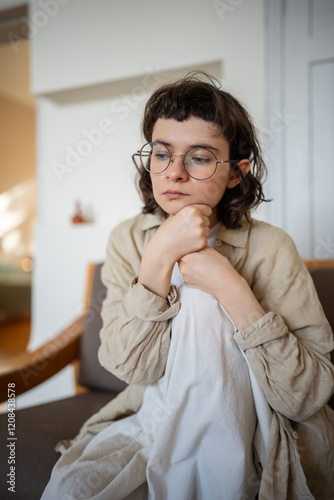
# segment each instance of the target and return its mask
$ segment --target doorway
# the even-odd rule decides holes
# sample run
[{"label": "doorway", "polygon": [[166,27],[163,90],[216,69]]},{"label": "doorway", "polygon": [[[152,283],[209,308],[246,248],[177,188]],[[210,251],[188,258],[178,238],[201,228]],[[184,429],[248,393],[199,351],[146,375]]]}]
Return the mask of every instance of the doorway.
[{"label": "doorway", "polygon": [[[268,88],[267,122],[274,124],[276,128],[269,128],[268,135],[269,140],[268,163],[269,168],[268,191],[267,195],[274,200],[268,208],[269,222],[282,227],[292,236],[297,245],[299,252],[304,259],[322,260],[334,258],[334,223],[332,215],[334,211],[334,171],[331,159],[334,153],[334,0],[267,0],[267,46]],[[280,127],[276,127],[277,123],[272,117],[280,116]]]},{"label": "doorway", "polygon": [[14,46],[9,35],[19,28],[27,8],[22,7],[0,11],[0,178],[0,344],[1,356],[7,357],[25,349],[29,340],[30,328],[31,296],[34,252],[33,235],[36,213],[36,145],[35,136],[36,106],[35,99],[30,92],[30,59],[29,55],[30,43],[28,39],[21,38],[20,43]]}]

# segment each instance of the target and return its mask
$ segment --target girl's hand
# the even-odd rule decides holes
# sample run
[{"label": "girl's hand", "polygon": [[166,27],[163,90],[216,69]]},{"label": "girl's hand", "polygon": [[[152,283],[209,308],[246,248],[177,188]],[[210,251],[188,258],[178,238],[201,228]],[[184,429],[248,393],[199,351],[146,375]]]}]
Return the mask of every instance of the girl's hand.
[{"label": "girl's hand", "polygon": [[185,255],[179,260],[179,267],[180,271],[183,275],[184,280],[190,287],[202,290],[215,296],[224,307],[228,313],[238,330],[245,328],[264,315],[264,311],[258,302],[248,284],[233,267],[227,259],[212,248],[207,246],[203,250]]},{"label": "girl's hand", "polygon": [[170,282],[173,269],[175,264],[180,258],[189,253],[198,251],[206,247],[210,228],[210,221],[209,217],[213,210],[208,206],[199,204],[186,206],[173,216],[170,216],[158,229],[148,244],[143,254],[138,279],[147,289],[164,298],[168,295],[170,287]]},{"label": "girl's hand", "polygon": [[210,221],[209,217],[213,211],[208,205],[190,205],[185,207],[173,216],[170,216],[159,228],[152,239],[152,243],[162,256],[162,253],[173,267],[180,258],[189,253],[201,250],[207,246],[207,240],[210,230]]}]

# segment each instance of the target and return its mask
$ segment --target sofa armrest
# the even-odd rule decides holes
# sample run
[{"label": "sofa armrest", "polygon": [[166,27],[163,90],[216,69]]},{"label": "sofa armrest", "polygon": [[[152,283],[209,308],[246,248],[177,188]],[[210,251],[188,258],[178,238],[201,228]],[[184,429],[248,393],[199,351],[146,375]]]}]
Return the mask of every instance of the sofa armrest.
[{"label": "sofa armrest", "polygon": [[77,319],[55,337],[34,351],[26,351],[9,358],[7,361],[3,362],[0,368],[0,402],[5,401],[8,397],[8,383],[15,383],[15,395],[17,396],[31,389],[45,381],[57,373],[74,360],[79,357],[79,351],[80,339],[84,328],[85,314]]}]

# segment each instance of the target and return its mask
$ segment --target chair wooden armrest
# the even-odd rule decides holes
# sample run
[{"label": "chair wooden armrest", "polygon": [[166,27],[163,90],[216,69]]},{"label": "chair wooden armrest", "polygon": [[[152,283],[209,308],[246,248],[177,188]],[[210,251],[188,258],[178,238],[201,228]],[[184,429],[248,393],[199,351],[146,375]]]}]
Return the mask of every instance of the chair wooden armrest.
[{"label": "chair wooden armrest", "polygon": [[334,268],[334,259],[322,260],[318,260],[314,259],[312,260],[304,260],[304,262],[307,268],[311,271],[315,269],[323,269],[321,268],[329,269]]},{"label": "chair wooden armrest", "polygon": [[34,351],[27,351],[14,356],[7,361],[3,362],[0,368],[0,402],[5,401],[8,397],[8,383],[15,383],[15,397],[31,389],[45,381],[57,373],[70,363],[79,357],[79,351],[80,339],[84,328],[85,314],[77,319],[55,337]]}]

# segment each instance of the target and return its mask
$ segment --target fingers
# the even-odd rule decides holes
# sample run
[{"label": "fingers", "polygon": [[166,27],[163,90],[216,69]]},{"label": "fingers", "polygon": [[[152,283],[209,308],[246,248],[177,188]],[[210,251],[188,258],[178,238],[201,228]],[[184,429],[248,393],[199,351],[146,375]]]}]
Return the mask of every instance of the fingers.
[{"label": "fingers", "polygon": [[171,259],[175,262],[183,255],[203,249],[207,244],[207,240],[210,230],[210,215],[212,211],[208,205],[189,205],[184,207],[174,215],[168,218],[160,227],[154,236],[154,240],[158,242],[160,248],[167,252]]},{"label": "fingers", "polygon": [[207,255],[205,256],[211,257],[215,255],[216,254],[216,250],[215,250],[211,247],[207,245],[203,248],[195,252],[191,252],[188,254],[183,255],[178,261],[179,266],[184,264],[188,264],[194,261],[194,260],[198,254]]},{"label": "fingers", "polygon": [[[211,215],[212,211],[212,209],[207,205],[203,205],[197,204],[199,205],[192,205],[189,207],[195,211],[194,215],[200,215],[202,219],[203,223],[203,231],[205,236],[208,237],[210,232],[210,220],[209,216]],[[199,210],[200,214],[197,214]]]},{"label": "fingers", "polygon": [[210,220],[207,225],[206,223],[204,229],[204,233],[206,237],[207,238],[208,238],[210,231]]},{"label": "fingers", "polygon": [[[212,213],[212,209],[207,205],[201,204],[195,204],[193,205],[189,205],[180,210],[179,214],[185,215],[190,217],[190,218],[198,216],[200,216],[203,222],[203,226],[206,228],[210,227],[210,218],[209,218]],[[210,233],[206,229],[207,235]]]},{"label": "fingers", "polygon": [[212,214],[212,209],[208,205],[200,204],[193,204],[195,205],[190,205],[188,206],[193,207],[196,209],[200,211],[203,216],[208,217]]}]

